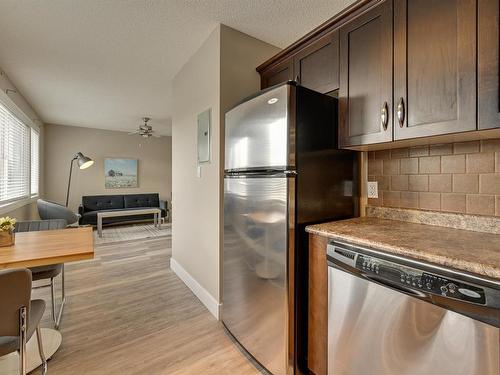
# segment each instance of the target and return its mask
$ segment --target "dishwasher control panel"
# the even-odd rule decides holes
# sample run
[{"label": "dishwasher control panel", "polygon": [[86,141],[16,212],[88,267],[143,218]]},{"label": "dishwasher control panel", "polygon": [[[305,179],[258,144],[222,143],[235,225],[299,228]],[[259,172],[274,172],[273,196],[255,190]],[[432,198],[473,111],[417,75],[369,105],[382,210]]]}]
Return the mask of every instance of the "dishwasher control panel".
[{"label": "dishwasher control panel", "polygon": [[417,290],[424,292],[456,299],[478,304],[486,304],[485,294],[483,289],[474,285],[468,284],[435,274],[430,273],[411,267],[385,260],[357,253],[355,259],[355,268],[368,276],[371,276],[375,281],[379,278],[400,286]]}]

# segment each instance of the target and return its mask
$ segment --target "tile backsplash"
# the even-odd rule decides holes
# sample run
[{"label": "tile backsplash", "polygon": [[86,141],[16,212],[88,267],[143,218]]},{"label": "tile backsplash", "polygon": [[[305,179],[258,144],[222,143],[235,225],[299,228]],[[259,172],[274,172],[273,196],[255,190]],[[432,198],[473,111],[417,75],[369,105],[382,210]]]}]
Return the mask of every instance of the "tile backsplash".
[{"label": "tile backsplash", "polygon": [[368,199],[368,205],[375,206],[407,208],[495,216],[500,216],[500,139],[485,140],[375,151],[368,152],[368,181],[378,181],[379,199]]}]

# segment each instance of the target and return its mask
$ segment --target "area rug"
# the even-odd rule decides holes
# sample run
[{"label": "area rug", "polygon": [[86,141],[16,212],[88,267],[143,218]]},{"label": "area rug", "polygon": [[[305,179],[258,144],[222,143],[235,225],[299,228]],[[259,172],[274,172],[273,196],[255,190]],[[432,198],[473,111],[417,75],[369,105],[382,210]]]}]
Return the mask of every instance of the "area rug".
[{"label": "area rug", "polygon": [[126,241],[171,236],[172,232],[170,223],[164,223],[159,229],[152,224],[140,224],[116,226],[104,227],[101,239],[98,235],[97,230],[94,230],[94,244],[97,245]]}]

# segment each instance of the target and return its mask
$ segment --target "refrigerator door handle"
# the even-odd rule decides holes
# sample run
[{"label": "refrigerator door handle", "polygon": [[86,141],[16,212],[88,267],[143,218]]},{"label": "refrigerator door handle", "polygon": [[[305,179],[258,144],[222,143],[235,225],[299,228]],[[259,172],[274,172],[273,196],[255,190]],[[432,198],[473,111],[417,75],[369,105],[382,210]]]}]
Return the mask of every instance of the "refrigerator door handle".
[{"label": "refrigerator door handle", "polygon": [[241,172],[243,171],[233,172],[225,172],[224,177],[227,178],[263,178],[267,177],[271,178],[282,177],[295,177],[298,173],[294,170],[263,170],[261,171],[249,171]]}]

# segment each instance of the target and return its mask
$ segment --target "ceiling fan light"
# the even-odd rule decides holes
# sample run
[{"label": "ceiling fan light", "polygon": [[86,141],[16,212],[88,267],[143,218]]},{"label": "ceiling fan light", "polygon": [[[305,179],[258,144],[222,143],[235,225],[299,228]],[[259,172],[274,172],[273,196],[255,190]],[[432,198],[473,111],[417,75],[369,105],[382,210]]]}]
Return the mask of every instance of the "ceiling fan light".
[{"label": "ceiling fan light", "polygon": [[154,131],[152,125],[148,125],[148,120],[149,122],[150,118],[146,117],[143,118],[144,123],[140,125],[139,125],[138,129],[134,132],[128,134],[137,134],[146,139],[151,137],[152,136],[153,136]]}]

